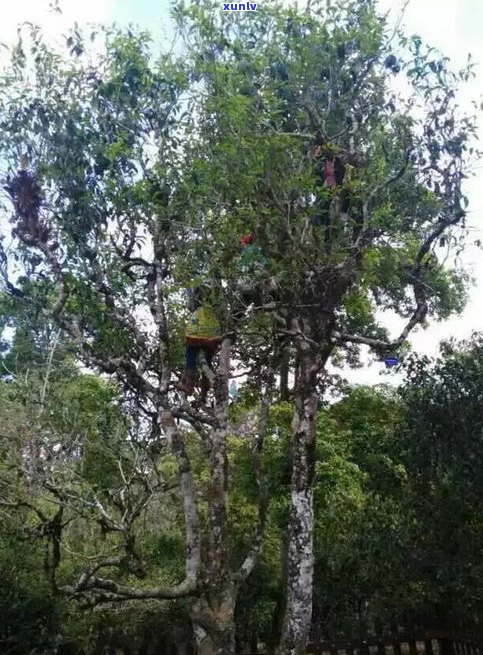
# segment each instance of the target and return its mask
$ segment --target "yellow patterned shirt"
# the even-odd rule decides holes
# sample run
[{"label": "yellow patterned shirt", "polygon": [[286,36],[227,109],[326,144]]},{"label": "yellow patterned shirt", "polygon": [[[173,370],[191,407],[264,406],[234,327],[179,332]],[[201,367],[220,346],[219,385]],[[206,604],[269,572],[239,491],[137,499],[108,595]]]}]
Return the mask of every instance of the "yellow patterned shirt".
[{"label": "yellow patterned shirt", "polygon": [[220,340],[221,334],[221,327],[213,311],[208,306],[201,306],[192,314],[186,327],[185,335],[187,342],[193,345],[216,342]]}]

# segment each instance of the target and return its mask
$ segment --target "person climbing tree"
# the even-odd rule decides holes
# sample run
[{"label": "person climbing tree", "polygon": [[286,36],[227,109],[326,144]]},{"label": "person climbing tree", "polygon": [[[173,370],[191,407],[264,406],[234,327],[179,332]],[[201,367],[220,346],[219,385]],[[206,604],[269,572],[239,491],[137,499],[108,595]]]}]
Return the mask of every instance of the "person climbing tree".
[{"label": "person climbing tree", "polygon": [[354,179],[354,170],[359,164],[359,158],[354,154],[346,151],[330,143],[326,144],[317,143],[311,150],[311,158],[315,164],[314,170],[316,177],[316,185],[330,191],[322,192],[316,200],[316,206],[317,212],[313,221],[314,226],[324,226],[326,230],[326,241],[330,242],[335,232],[339,227],[342,218],[346,224],[349,220],[352,208],[357,213],[353,207],[353,194],[352,183]]},{"label": "person climbing tree", "polygon": [[[177,388],[189,395],[193,394],[198,378],[199,354],[203,354],[209,367],[212,367],[213,358],[221,342],[221,329],[220,324],[213,311],[208,305],[201,305],[192,313],[185,330],[186,356],[186,367]],[[210,381],[203,371],[201,377],[201,400],[205,402],[210,386]]]},{"label": "person climbing tree", "polygon": [[[209,367],[212,367],[213,358],[221,341],[221,328],[214,312],[204,300],[204,289],[199,286],[193,289],[188,290],[188,306],[192,314],[185,331],[186,353],[186,366],[180,382],[176,387],[188,395],[193,395],[198,378],[199,354],[203,354]],[[259,245],[255,243],[255,237],[253,233],[247,233],[239,239],[240,253],[237,263],[237,270],[240,275],[238,285],[244,305],[250,305],[255,299],[254,294],[256,290],[260,291],[261,287],[256,285],[256,279],[266,268],[267,262]],[[202,402],[205,402],[210,386],[210,382],[206,375],[202,372],[200,385]],[[265,291],[273,288],[274,280],[267,280],[262,286]]]}]

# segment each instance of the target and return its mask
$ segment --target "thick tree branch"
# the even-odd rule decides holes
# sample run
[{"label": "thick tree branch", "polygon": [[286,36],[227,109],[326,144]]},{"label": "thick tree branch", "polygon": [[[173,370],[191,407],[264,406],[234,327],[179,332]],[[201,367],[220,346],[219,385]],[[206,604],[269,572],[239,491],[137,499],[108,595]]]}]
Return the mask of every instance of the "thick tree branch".
[{"label": "thick tree branch", "polygon": [[254,439],[253,448],[254,465],[259,498],[258,509],[258,523],[251,547],[244,561],[235,575],[235,580],[242,581],[246,579],[252,572],[258,560],[262,544],[264,534],[269,502],[266,481],[266,474],[263,468],[263,453],[264,443],[268,427],[269,412],[273,399],[273,387],[275,376],[274,368],[271,364],[267,372],[267,379],[265,387],[265,391],[261,394],[260,414],[258,423],[257,432]]},{"label": "thick tree branch", "polygon": [[[68,593],[76,593],[94,590],[101,590],[109,592],[116,595],[119,600],[156,598],[159,599],[174,599],[183,597],[192,594],[196,591],[196,580],[193,578],[186,578],[181,584],[167,587],[159,586],[147,588],[136,588],[120,584],[110,579],[92,576],[87,580],[83,580],[81,588],[73,587],[64,587],[63,590]],[[109,567],[109,564],[104,565]]]},{"label": "thick tree branch", "polygon": [[191,592],[196,588],[199,571],[201,552],[200,525],[198,513],[196,489],[192,473],[190,460],[182,437],[177,428],[172,413],[160,408],[160,426],[169,443],[178,463],[184,510],[186,538],[186,580],[180,587],[184,587]]},{"label": "thick tree branch", "polygon": [[363,225],[354,243],[351,248],[352,253],[359,254],[373,235],[370,229],[371,209],[371,205],[380,193],[387,189],[403,177],[407,170],[409,165],[411,150],[406,150],[403,165],[391,176],[386,180],[375,187],[364,202],[362,206],[362,211]]},{"label": "thick tree branch", "polygon": [[219,363],[214,381],[215,403],[214,412],[216,420],[216,424],[211,434],[211,446],[210,461],[211,479],[209,499],[209,520],[210,524],[209,543],[209,561],[207,567],[207,579],[216,584],[230,575],[227,536],[228,527],[227,516],[228,476],[228,458],[227,447],[229,392],[229,385],[233,336],[225,335],[222,341],[219,358]]},{"label": "thick tree branch", "polygon": [[166,258],[165,245],[162,231],[158,223],[153,236],[154,242],[154,260],[152,271],[148,277],[148,302],[150,311],[157,328],[157,332],[159,359],[160,394],[164,396],[168,392],[171,373],[168,361],[169,359],[169,338],[163,286],[164,280],[164,271],[166,267]]}]

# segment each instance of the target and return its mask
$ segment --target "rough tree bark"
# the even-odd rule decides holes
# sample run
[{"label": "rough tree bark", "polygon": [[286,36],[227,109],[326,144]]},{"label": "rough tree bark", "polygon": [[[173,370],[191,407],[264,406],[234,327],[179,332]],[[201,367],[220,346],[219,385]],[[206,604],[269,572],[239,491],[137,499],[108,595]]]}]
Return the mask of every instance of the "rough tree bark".
[{"label": "rough tree bark", "polygon": [[287,560],[286,595],[286,606],[278,655],[301,655],[305,652],[307,639],[311,623],[313,568],[314,564],[313,545],[314,512],[313,503],[313,481],[315,462],[315,448],[317,405],[317,378],[323,364],[321,349],[317,349],[310,341],[310,322],[304,319],[299,326],[301,335],[296,341],[296,358],[294,391],[295,403],[292,431],[292,452],[291,503]]},{"label": "rough tree bark", "polygon": [[225,585],[221,582],[223,588],[219,588],[211,594],[204,594],[191,603],[190,612],[199,655],[234,655],[235,648],[234,614],[236,595],[236,587],[228,578]]},{"label": "rough tree bark", "polygon": [[227,518],[228,490],[228,455],[227,448],[229,392],[228,387],[230,375],[231,353],[231,338],[225,338],[221,347],[219,365],[215,376],[211,373],[215,394],[215,404],[214,411],[216,422],[210,434],[210,458],[211,482],[208,494],[209,516],[209,525],[205,563],[199,596],[192,601],[190,607],[192,622],[199,655],[233,655],[235,651],[234,611],[237,591],[230,566],[228,525]]},{"label": "rough tree bark", "polygon": [[[259,419],[253,442],[253,456],[259,494],[259,512],[257,529],[251,547],[238,571],[233,571],[230,559],[230,542],[227,516],[229,479],[227,441],[230,427],[228,415],[232,341],[227,337],[223,340],[216,374],[211,373],[215,392],[215,402],[214,413],[217,420],[210,433],[210,456],[211,482],[208,500],[209,510],[209,523],[203,573],[198,595],[192,599],[190,606],[191,617],[199,655],[235,655],[235,606],[240,586],[252,571],[259,555],[265,524],[268,500],[262,461],[262,456],[270,406],[272,402],[274,371],[273,365],[268,367],[265,391],[261,385],[261,403]],[[210,369],[205,369],[208,376]]]}]

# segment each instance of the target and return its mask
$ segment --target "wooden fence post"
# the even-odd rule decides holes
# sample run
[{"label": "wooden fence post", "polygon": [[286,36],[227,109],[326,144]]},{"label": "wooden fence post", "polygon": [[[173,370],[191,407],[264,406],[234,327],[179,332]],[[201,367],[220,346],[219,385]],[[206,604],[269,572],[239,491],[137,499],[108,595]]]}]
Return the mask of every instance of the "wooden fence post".
[{"label": "wooden fence post", "polygon": [[440,652],[440,655],[455,655],[453,641],[447,637],[444,637],[439,639]]},{"label": "wooden fence post", "polygon": [[399,633],[398,626],[397,622],[393,620],[390,625],[392,638],[393,651],[394,655],[401,655],[401,646],[399,638]]}]

